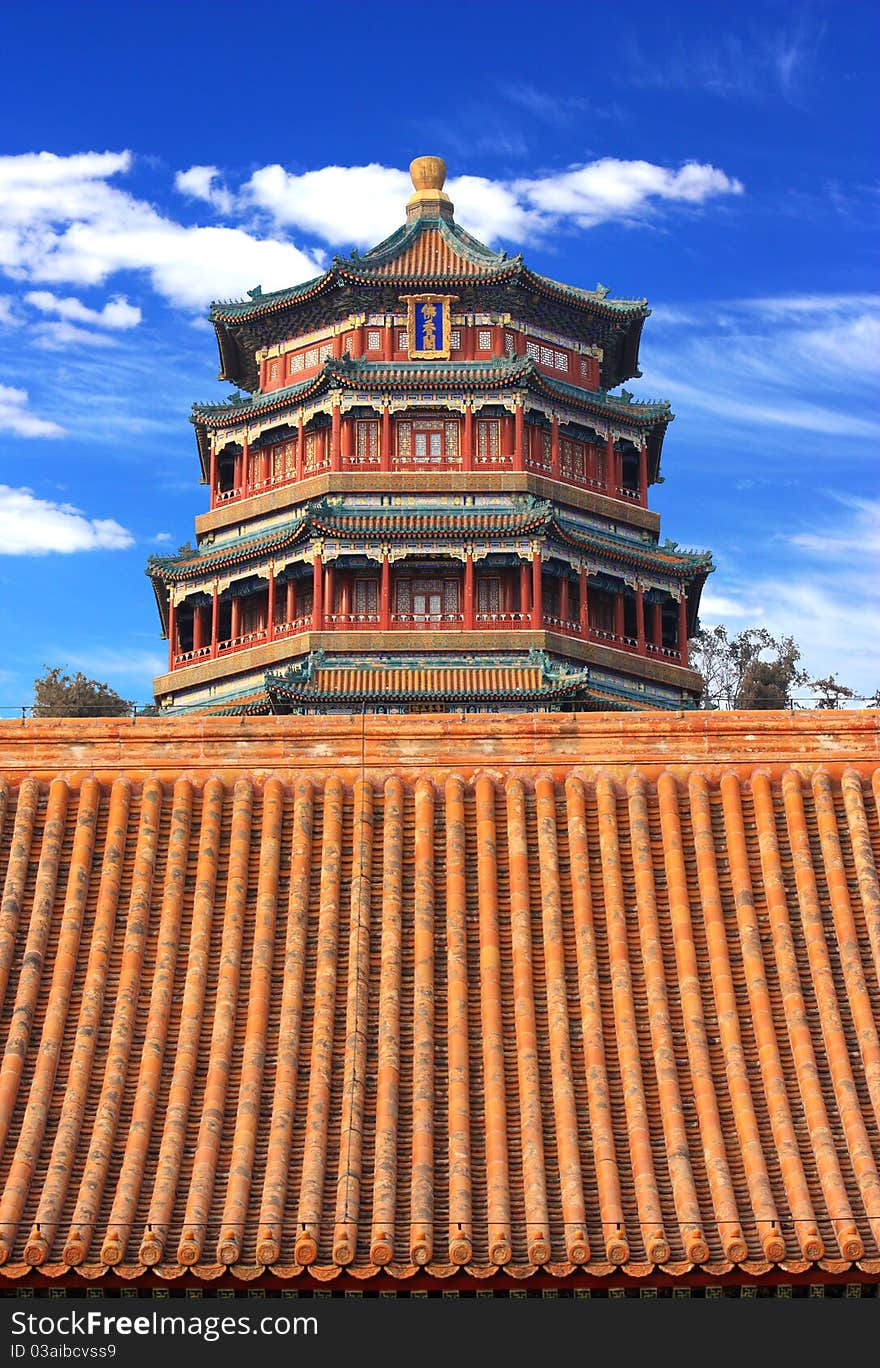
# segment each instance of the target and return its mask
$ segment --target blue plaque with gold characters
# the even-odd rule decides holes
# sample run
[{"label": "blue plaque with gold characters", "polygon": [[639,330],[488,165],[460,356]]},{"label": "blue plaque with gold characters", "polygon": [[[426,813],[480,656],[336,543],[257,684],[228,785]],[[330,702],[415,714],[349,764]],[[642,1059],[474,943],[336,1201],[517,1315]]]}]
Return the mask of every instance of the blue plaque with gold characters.
[{"label": "blue plaque with gold characters", "polygon": [[408,354],[411,359],[448,359],[450,354],[450,331],[451,303],[456,296],[417,295],[401,297],[406,300],[408,308]]}]

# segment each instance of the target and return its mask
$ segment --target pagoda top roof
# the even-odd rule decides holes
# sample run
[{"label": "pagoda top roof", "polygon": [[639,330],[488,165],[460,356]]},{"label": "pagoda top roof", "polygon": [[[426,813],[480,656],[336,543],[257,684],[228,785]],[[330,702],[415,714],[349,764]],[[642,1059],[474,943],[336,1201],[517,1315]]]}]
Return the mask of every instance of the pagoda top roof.
[{"label": "pagoda top roof", "polygon": [[213,302],[210,308],[210,320],[228,325],[250,322],[319,294],[338,283],[378,283],[391,279],[416,287],[460,285],[477,279],[496,280],[517,279],[541,293],[549,294],[600,313],[647,316],[647,299],[608,298],[608,289],[600,284],[592,290],[565,284],[527,268],[520,253],[510,257],[506,252],[493,250],[455,223],[439,216],[435,218],[420,218],[405,224],[364,254],[354,250],[347,256],[335,256],[329,269],[316,277],[278,291],[264,293],[259,286],[248,292],[246,300]]}]

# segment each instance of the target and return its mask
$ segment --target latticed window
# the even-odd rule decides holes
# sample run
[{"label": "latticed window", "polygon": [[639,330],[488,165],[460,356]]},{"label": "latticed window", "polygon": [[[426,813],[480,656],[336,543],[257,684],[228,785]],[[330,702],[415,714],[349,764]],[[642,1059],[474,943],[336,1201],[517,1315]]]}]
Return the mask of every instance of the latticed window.
[{"label": "latticed window", "polygon": [[378,459],[379,443],[379,423],[375,420],[358,420],[356,424],[356,455],[361,460],[369,460]]},{"label": "latticed window", "polygon": [[498,578],[478,578],[477,583],[477,613],[482,614],[494,614],[500,612],[500,582]]},{"label": "latticed window", "polygon": [[319,349],[316,347],[308,349],[305,353],[305,368],[311,368],[319,366]]},{"label": "latticed window", "polygon": [[304,468],[307,470],[314,469],[317,464],[319,449],[319,434],[315,432],[310,432],[305,435],[304,458]]},{"label": "latticed window", "polygon": [[380,332],[377,330],[368,330],[366,340],[367,346],[367,350],[376,351],[380,349]]},{"label": "latticed window", "polygon": [[354,600],[355,604],[355,615],[360,616],[376,616],[378,612],[378,585],[376,579],[356,579]]},{"label": "latticed window", "polygon": [[268,383],[277,382],[279,375],[279,363],[277,360],[273,360],[269,363],[268,370]]},{"label": "latticed window", "polygon": [[490,330],[479,330],[478,335],[478,350],[487,351],[491,349],[492,341]]},{"label": "latticed window", "polygon": [[406,331],[398,331],[398,350],[406,351],[408,347],[408,337]]},{"label": "latticed window", "polygon": [[274,446],[272,456],[272,478],[276,481],[292,478],[295,473],[295,444],[291,441]]},{"label": "latticed window", "polygon": [[552,368],[554,364],[554,351],[551,347],[541,346],[540,351],[540,364]]},{"label": "latticed window", "polygon": [[580,357],[580,377],[587,380],[590,376],[590,362],[588,357]]},{"label": "latticed window", "polygon": [[412,459],[420,463],[430,463],[458,457],[459,451],[459,425],[456,419],[445,419],[438,417],[397,422],[397,448],[398,460]]},{"label": "latticed window", "polygon": [[527,340],[526,345],[526,354],[536,361],[540,361],[540,357],[541,349],[539,344],[531,340]]},{"label": "latticed window", "polygon": [[508,357],[513,357],[515,354],[515,339],[512,333],[505,333],[505,352]]},{"label": "latticed window", "polygon": [[460,349],[462,344],[461,337],[461,329],[452,329],[450,332],[450,346],[452,350]]},{"label": "latticed window", "polygon": [[556,350],[554,353],[554,364],[556,369],[564,372],[568,372],[568,356],[566,352]]},{"label": "latticed window", "polygon": [[560,471],[563,476],[582,481],[585,477],[585,451],[582,444],[563,437],[560,441]]},{"label": "latticed window", "polygon": [[481,419],[476,422],[477,454],[480,460],[487,461],[500,455],[500,422],[496,419]]},{"label": "latticed window", "polygon": [[332,354],[332,344],[328,343],[320,345],[319,352],[320,361],[322,362],[329,358]]},{"label": "latticed window", "polygon": [[550,432],[542,430],[540,436],[540,443],[539,447],[541,464],[546,468],[550,468],[552,461],[552,441]]},{"label": "latticed window", "polygon": [[292,355],[289,359],[289,370],[291,374],[301,372],[304,368],[304,355],[301,351]]}]

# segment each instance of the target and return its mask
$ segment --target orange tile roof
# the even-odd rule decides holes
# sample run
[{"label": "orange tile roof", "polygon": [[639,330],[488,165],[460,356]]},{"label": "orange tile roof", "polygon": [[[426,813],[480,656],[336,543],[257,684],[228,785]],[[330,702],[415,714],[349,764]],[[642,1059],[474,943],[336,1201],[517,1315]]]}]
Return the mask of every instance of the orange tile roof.
[{"label": "orange tile roof", "polygon": [[484,1287],[537,1275],[576,1285],[617,1275],[770,1279],[812,1270],[843,1279],[880,1275],[880,886],[880,718],[871,713],[212,719],[0,724],[0,1272],[10,1279],[295,1279],[298,1287],[350,1277],[393,1287],[422,1273]]}]

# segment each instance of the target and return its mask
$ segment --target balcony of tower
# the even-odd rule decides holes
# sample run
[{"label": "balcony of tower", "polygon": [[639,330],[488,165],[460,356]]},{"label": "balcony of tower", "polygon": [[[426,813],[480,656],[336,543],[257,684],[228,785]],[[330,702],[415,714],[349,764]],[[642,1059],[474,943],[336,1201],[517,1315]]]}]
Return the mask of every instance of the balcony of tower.
[{"label": "balcony of tower", "polygon": [[361,555],[339,555],[327,561],[317,543],[303,560],[249,570],[237,578],[170,594],[168,608],[169,676],[209,662],[222,662],[258,651],[261,660],[320,649],[359,649],[367,655],[402,649],[480,650],[488,647],[527,651],[538,646],[580,659],[596,646],[607,661],[612,655],[655,674],[655,665],[687,672],[688,605],[686,592],[628,585],[622,577],[575,567],[533,543],[529,554],[506,552],[425,557],[424,553],[383,550],[378,562]]},{"label": "balcony of tower", "polygon": [[341,401],[324,410],[258,431],[230,437],[212,445],[208,470],[211,509],[195,520],[200,537],[328,493],[365,492],[521,492],[568,503],[653,532],[659,529],[659,516],[648,509],[649,458],[646,440],[597,433],[559,415],[527,406],[523,398],[499,402],[472,397],[452,407],[406,405],[390,399],[378,407]]}]

